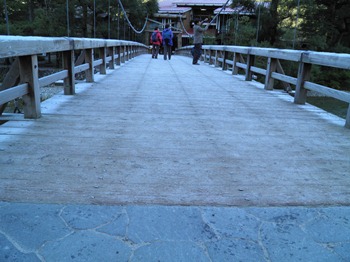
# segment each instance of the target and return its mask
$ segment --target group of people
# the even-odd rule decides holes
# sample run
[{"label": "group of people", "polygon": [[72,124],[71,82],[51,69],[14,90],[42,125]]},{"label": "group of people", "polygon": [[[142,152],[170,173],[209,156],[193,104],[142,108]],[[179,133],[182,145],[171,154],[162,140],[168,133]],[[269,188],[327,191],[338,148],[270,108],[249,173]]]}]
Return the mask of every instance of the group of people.
[{"label": "group of people", "polygon": [[171,29],[169,24],[166,24],[164,29],[162,33],[160,33],[159,29],[157,26],[154,30],[151,36],[151,37],[150,41],[153,46],[152,51],[152,58],[157,59],[160,47],[163,43],[164,53],[164,60],[171,59],[172,49],[173,43],[172,38],[173,40],[173,33]]},{"label": "group of people", "polygon": [[[151,36],[150,42],[153,46],[152,51],[152,58],[157,59],[160,47],[163,43],[164,51],[164,60],[171,59],[172,48],[173,44],[173,33],[171,29],[169,24],[166,24],[164,29],[161,34],[158,27],[155,28]],[[202,50],[203,38],[203,34],[208,28],[210,24],[203,28],[202,26],[204,22],[208,21],[208,17],[202,21],[198,20],[193,21],[192,24],[194,33],[193,36],[193,40],[194,46],[192,52],[193,58],[192,65],[199,65],[198,61],[200,58]]]}]

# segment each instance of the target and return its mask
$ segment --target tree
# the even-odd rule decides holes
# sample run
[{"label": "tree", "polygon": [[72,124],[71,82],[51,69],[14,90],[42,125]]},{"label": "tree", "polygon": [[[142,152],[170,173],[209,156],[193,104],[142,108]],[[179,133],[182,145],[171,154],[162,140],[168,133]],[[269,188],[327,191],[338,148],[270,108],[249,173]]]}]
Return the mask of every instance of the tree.
[{"label": "tree", "polygon": [[325,51],[327,50],[332,51],[336,51],[337,48],[350,48],[350,2],[347,0],[307,0],[303,5],[303,18],[300,26],[301,30],[302,40],[311,48],[315,50]]},{"label": "tree", "polygon": [[[84,37],[92,37],[109,38],[107,37],[117,38],[117,34],[118,30],[123,30],[123,28],[117,28],[117,15],[119,2],[116,0],[68,0],[12,0],[7,2],[7,7],[8,15],[11,26],[11,34],[16,35],[64,36],[67,36],[67,9],[66,5],[68,1],[69,29],[69,36]],[[128,12],[128,18],[133,26],[139,30],[143,27],[147,14],[155,13],[158,9],[158,4],[157,0],[123,0],[122,3]],[[7,34],[5,20],[6,22],[5,12],[0,12],[0,21],[5,21],[0,23],[0,34]],[[131,39],[132,36],[130,28],[126,25],[125,27],[126,39]],[[122,31],[120,35],[125,34]]]}]

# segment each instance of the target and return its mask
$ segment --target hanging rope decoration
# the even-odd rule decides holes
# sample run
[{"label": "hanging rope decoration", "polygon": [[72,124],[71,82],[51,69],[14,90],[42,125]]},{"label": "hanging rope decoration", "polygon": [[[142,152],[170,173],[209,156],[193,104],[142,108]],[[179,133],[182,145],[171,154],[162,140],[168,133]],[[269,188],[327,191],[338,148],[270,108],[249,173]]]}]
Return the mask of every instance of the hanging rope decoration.
[{"label": "hanging rope decoration", "polygon": [[223,5],[221,9],[215,16],[211,21],[209,24],[209,25],[215,21],[218,16],[219,14],[220,16],[220,14],[226,7],[226,6],[230,0],[227,0],[225,4]]},{"label": "hanging rope decoration", "polygon": [[186,29],[184,25],[181,17],[179,13],[180,22],[182,27],[182,28],[187,35],[192,36]]},{"label": "hanging rope decoration", "polygon": [[122,4],[121,0],[118,0],[120,6],[128,23],[128,24],[132,29],[135,33],[140,34],[144,31],[147,25],[148,17],[148,13],[146,18],[145,20],[145,23],[142,29],[140,30],[136,30],[129,20],[126,12]]},{"label": "hanging rope decoration", "polygon": [[[220,10],[210,22],[209,25],[213,23],[220,14],[226,7],[230,0],[227,0],[225,4],[222,6]],[[193,34],[188,33],[186,30],[181,17],[180,16],[180,21],[183,29],[185,33],[191,37],[193,37]]]}]

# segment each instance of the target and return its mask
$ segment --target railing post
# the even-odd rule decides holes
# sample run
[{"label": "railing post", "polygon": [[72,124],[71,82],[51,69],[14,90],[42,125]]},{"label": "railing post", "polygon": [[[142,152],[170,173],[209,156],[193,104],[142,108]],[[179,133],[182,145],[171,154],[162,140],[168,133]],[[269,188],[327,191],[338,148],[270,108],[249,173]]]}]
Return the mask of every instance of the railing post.
[{"label": "railing post", "polygon": [[254,65],[255,57],[254,55],[248,54],[247,61],[247,67],[246,71],[245,78],[246,81],[250,81],[252,80],[252,76],[253,74],[251,70],[251,67]]},{"label": "railing post", "polygon": [[40,89],[38,77],[38,60],[37,55],[33,55],[29,56],[25,56],[19,57],[20,83],[27,83],[28,85],[29,93],[23,96],[24,106],[24,118],[30,118],[34,119],[42,117],[41,116],[40,93]]},{"label": "railing post", "polygon": [[65,51],[62,53],[63,57],[63,63],[64,69],[68,71],[68,77],[64,79],[64,94],[67,95],[74,95],[75,93],[75,72],[74,55],[74,51],[72,50],[68,50],[70,51]]},{"label": "railing post", "polygon": [[117,58],[117,66],[120,66],[121,64],[121,47],[119,46],[118,45],[116,49],[118,57]]},{"label": "railing post", "polygon": [[129,61],[130,59],[130,46],[128,46],[130,45],[126,46],[126,54],[127,52],[126,60]]},{"label": "railing post", "polygon": [[133,54],[134,48],[133,46],[130,46],[130,50],[129,48],[130,52],[130,58],[131,60],[134,56],[134,52]]},{"label": "railing post", "polygon": [[222,66],[222,70],[227,70],[227,65],[226,61],[228,58],[228,52],[226,51],[224,51],[223,60]]},{"label": "railing post", "polygon": [[135,58],[136,56],[136,47],[134,46],[130,47],[132,48],[132,58]]},{"label": "railing post", "polygon": [[109,62],[109,69],[115,69],[115,47],[109,47],[108,49],[108,53],[110,57],[111,55],[111,60]]},{"label": "railing post", "polygon": [[345,126],[346,128],[350,128],[350,104],[349,104],[347,112]]},{"label": "railing post", "polygon": [[277,65],[277,59],[269,57],[268,60],[266,74],[265,80],[265,84],[264,89],[267,90],[273,90],[274,84],[274,80],[272,77],[272,73],[276,71]]},{"label": "railing post", "polygon": [[210,48],[209,53],[209,61],[208,62],[210,66],[212,63],[212,54],[213,52]]},{"label": "railing post", "polygon": [[123,47],[123,54],[121,62],[124,63],[126,62],[126,49],[127,51],[125,44]]},{"label": "railing post", "polygon": [[218,50],[215,50],[215,54],[214,67],[218,67],[218,57],[219,53]]},{"label": "railing post", "polygon": [[105,75],[106,73],[106,47],[103,47],[99,48],[99,54],[102,59],[102,64],[100,66],[100,74]]},{"label": "railing post", "polygon": [[90,69],[86,70],[86,81],[89,82],[94,82],[94,67],[93,63],[94,59],[93,49],[87,49],[85,53],[85,62],[89,64],[89,68]]},{"label": "railing post", "polygon": [[205,48],[203,54],[203,60],[201,55],[200,60],[201,58],[204,62],[205,63],[207,59],[207,51]]},{"label": "railing post", "polygon": [[239,53],[238,55],[235,51],[233,54],[233,62],[232,71],[232,75],[238,75],[238,70],[237,63],[238,57]]},{"label": "railing post", "polygon": [[304,82],[308,80],[309,80],[311,73],[311,64],[305,63],[301,60],[299,66],[297,81],[294,99],[294,103],[299,104],[305,104],[307,96],[307,89],[304,88]]}]

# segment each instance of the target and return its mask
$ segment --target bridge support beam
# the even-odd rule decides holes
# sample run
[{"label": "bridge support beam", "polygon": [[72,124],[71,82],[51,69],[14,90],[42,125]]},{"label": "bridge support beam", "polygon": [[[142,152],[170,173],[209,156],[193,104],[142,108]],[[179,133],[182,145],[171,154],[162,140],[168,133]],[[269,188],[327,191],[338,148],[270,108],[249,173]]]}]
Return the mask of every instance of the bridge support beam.
[{"label": "bridge support beam", "polygon": [[219,66],[219,51],[217,50],[216,49],[215,54],[214,66],[217,67]]},{"label": "bridge support beam", "polygon": [[108,50],[108,55],[111,56],[111,60],[109,62],[109,66],[108,64],[109,69],[115,69],[115,47],[109,47]]},{"label": "bridge support beam", "polygon": [[272,73],[276,71],[277,65],[277,59],[269,57],[268,60],[266,73],[265,84],[264,89],[267,90],[273,90],[274,84],[274,78],[272,78]]},{"label": "bridge support beam", "polygon": [[28,56],[23,56],[19,57],[19,61],[20,81],[21,84],[28,83],[28,94],[23,96],[24,108],[24,117],[33,119],[40,118],[41,116],[40,93],[40,89],[38,77],[38,59],[37,55],[32,55]]},{"label": "bridge support beam", "polygon": [[102,64],[100,66],[100,74],[105,75],[106,73],[106,47],[101,47],[103,48],[99,48],[99,53],[100,57],[102,60]]},{"label": "bridge support beam", "polygon": [[228,66],[226,61],[228,60],[228,52],[226,51],[223,52],[223,57],[222,70],[224,71],[228,69]]},{"label": "bridge support beam", "polygon": [[239,54],[235,52],[233,54],[233,60],[232,71],[232,75],[238,75],[238,69],[237,65],[239,58],[240,54]]},{"label": "bridge support beam", "polygon": [[117,57],[117,63],[116,61],[117,66],[120,66],[121,64],[121,47],[119,46],[118,45],[116,49]]},{"label": "bridge support beam", "polygon": [[121,51],[122,54],[121,63],[125,63],[126,61],[126,57],[127,47],[125,46],[122,47],[123,49],[122,53]]},{"label": "bridge support beam", "polygon": [[349,104],[347,113],[346,118],[345,127],[350,129],[350,104]]},{"label": "bridge support beam", "polygon": [[126,46],[126,61],[129,61],[130,60],[130,56],[131,50],[130,46]]},{"label": "bridge support beam", "polygon": [[305,104],[307,96],[307,89],[304,88],[304,82],[309,80],[311,73],[311,64],[300,62],[299,67],[297,81],[294,99],[294,103],[299,104]]},{"label": "bridge support beam", "polygon": [[68,51],[63,52],[63,62],[64,70],[65,68],[68,72],[68,77],[64,79],[64,94],[67,95],[74,95],[75,93],[75,72],[74,66],[75,68],[74,59],[74,51],[72,50]]},{"label": "bridge support beam", "polygon": [[246,70],[245,79],[247,81],[251,81],[252,79],[253,71],[252,73],[251,68],[254,64],[255,60],[255,56],[250,54],[248,54],[247,61],[247,66]]},{"label": "bridge support beam", "polygon": [[89,82],[94,82],[94,66],[93,61],[94,63],[94,58],[93,49],[87,49],[85,55],[85,62],[89,64],[89,68],[90,69],[86,70],[86,81]]}]

